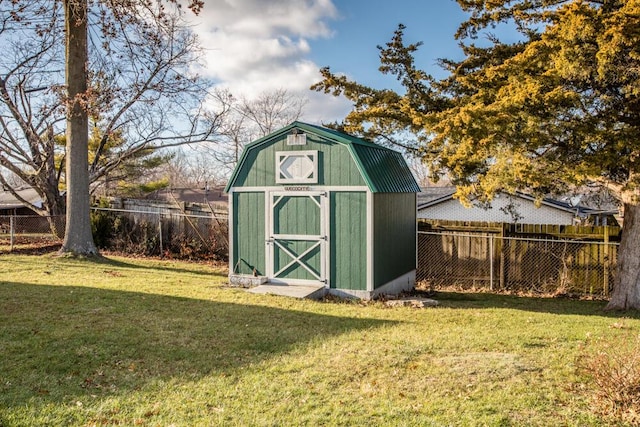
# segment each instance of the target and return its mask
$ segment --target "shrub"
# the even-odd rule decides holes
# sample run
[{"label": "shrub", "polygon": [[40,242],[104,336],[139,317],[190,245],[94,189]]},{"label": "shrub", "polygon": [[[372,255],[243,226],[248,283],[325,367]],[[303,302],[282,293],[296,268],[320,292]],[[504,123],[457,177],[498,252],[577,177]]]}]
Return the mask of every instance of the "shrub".
[{"label": "shrub", "polygon": [[[640,336],[635,333],[628,333],[617,336],[598,339],[591,339],[585,344],[577,361],[578,372],[588,383],[595,410],[601,415],[614,418],[619,421],[633,425],[640,425]],[[624,328],[624,324],[616,323],[613,327]]]},{"label": "shrub", "polygon": [[101,211],[94,211],[91,212],[90,217],[92,232],[94,241],[98,248],[105,249],[109,247],[110,245],[114,230],[114,216],[111,212]]}]

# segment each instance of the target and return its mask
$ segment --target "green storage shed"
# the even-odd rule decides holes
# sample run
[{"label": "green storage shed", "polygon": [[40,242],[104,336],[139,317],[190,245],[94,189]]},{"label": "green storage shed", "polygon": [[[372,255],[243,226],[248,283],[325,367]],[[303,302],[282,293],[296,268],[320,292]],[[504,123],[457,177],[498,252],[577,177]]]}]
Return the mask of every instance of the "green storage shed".
[{"label": "green storage shed", "polygon": [[420,190],[401,153],[331,129],[300,122],[295,122],[246,146],[226,188],[230,204],[230,282],[235,283],[265,283],[296,285],[321,285],[325,293],[369,299],[379,294],[392,294],[411,289],[415,283],[416,259],[416,194]]}]

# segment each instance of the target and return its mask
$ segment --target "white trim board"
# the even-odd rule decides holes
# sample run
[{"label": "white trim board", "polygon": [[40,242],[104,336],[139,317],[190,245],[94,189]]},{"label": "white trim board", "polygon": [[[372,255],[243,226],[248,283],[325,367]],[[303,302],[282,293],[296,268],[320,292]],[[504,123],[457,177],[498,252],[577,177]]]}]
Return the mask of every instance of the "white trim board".
[{"label": "white trim board", "polygon": [[[253,187],[232,187],[229,192],[230,195],[233,192],[275,192],[279,191],[288,193],[301,192],[320,192],[324,191],[329,192],[366,192],[370,191],[368,187],[364,186],[329,186],[307,185],[283,185],[281,186]],[[287,190],[287,188],[292,188],[291,190]]]},{"label": "white trim board", "polygon": [[372,292],[374,287],[374,227],[374,200],[373,193],[369,191],[366,196],[366,270],[366,287],[368,292]]},{"label": "white trim board", "polygon": [[228,230],[229,264],[229,275],[235,274],[234,269],[235,269],[233,256],[235,236],[234,221],[233,219],[234,205],[233,203],[234,193],[232,189],[229,193],[228,202]]}]

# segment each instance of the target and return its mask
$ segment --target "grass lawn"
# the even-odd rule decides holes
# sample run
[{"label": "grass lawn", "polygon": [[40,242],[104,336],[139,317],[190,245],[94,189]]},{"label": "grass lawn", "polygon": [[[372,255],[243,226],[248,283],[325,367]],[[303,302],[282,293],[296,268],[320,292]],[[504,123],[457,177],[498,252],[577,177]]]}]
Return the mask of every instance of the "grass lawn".
[{"label": "grass lawn", "polygon": [[191,426],[381,425],[400,426],[498,425],[581,426],[615,424],[593,412],[588,387],[576,372],[576,359],[589,338],[637,334],[640,318],[602,312],[604,302],[522,298],[501,295],[437,293],[441,306],[433,309],[387,308],[382,303],[322,302],[252,294],[226,287],[226,272],[209,265],[112,257],[101,262],[56,258],[51,255],[0,255],[0,426],[92,425]]}]

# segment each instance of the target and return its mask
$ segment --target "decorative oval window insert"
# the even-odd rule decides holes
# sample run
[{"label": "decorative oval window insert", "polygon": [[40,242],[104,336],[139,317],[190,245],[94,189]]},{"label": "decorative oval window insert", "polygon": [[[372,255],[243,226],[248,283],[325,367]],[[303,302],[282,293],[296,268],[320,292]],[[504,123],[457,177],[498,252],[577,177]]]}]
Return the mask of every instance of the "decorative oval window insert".
[{"label": "decorative oval window insert", "polygon": [[317,151],[296,151],[294,152],[276,152],[276,168],[277,172],[276,183],[317,183]]}]

